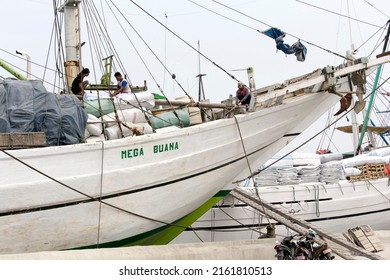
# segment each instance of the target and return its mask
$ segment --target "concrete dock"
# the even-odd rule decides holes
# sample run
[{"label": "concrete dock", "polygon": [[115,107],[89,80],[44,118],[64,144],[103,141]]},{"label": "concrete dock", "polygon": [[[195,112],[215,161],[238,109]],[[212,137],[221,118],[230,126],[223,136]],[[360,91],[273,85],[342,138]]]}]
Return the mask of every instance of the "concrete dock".
[{"label": "concrete dock", "polygon": [[149,246],[138,246],[104,249],[72,250],[66,251],[53,251],[22,254],[0,255],[0,260],[13,260],[17,259],[22,260],[53,260],[120,260],[124,259],[129,260],[215,260],[233,260],[238,259],[242,260],[267,259],[274,259],[275,252],[273,248],[277,239],[272,238],[268,239],[234,241],[206,243],[180,244]]},{"label": "concrete dock", "polygon": [[[4,255],[0,255],[0,260],[125,260],[220,260],[275,260],[275,253],[274,248],[275,242],[282,238],[265,238],[267,239],[246,240],[222,242],[202,243],[180,244],[153,246],[137,246],[106,249],[76,250],[64,251],[57,251]],[[390,231],[379,231],[375,232],[386,250],[377,252],[383,259],[390,260]],[[365,259],[364,257],[356,256],[356,259]],[[337,256],[336,259],[341,259]]]}]

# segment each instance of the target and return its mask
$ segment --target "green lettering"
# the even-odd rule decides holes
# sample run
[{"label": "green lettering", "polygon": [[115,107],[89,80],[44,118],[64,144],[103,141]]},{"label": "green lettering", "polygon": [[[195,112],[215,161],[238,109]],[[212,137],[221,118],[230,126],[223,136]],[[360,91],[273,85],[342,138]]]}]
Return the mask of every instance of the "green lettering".
[{"label": "green lettering", "polygon": [[[153,152],[154,154],[164,152],[175,150],[179,150],[179,146],[178,142],[173,142],[169,143],[156,145],[153,146]],[[133,156],[135,157],[139,155],[144,155],[143,149],[141,148],[137,151],[133,150]]]},{"label": "green lettering", "polygon": [[[121,153],[121,159],[132,158],[145,155],[144,154],[144,152],[143,148],[133,148],[135,149],[122,150]],[[158,147],[156,146],[154,146],[154,153],[158,153]]]}]

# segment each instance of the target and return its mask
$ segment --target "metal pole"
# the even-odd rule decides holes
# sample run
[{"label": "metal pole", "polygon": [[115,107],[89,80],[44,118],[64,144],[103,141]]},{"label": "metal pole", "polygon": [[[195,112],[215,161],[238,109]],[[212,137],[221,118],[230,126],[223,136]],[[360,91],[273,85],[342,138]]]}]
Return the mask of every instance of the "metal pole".
[{"label": "metal pole", "polygon": [[23,52],[16,51],[16,53],[25,57],[26,57],[27,65],[26,73],[27,75],[27,79],[30,80],[31,80],[31,57],[27,52],[21,51]]},{"label": "metal pole", "polygon": [[0,59],[0,66],[3,68],[18,79],[21,80],[26,80],[26,77],[22,75],[22,74],[17,71],[11,66],[7,63]]},{"label": "metal pole", "polygon": [[[365,117],[363,124],[362,130],[360,136],[358,145],[355,152],[359,151],[363,141],[363,138],[365,134],[367,127],[369,119],[370,121],[370,116],[373,104],[375,97],[375,93],[377,89],[378,84],[382,68],[382,64],[380,64],[377,69],[376,75],[371,94],[370,99]],[[388,21],[387,24],[389,26],[387,32],[384,43],[384,47],[383,48],[382,53],[385,53],[386,51],[390,33],[390,21]]]}]

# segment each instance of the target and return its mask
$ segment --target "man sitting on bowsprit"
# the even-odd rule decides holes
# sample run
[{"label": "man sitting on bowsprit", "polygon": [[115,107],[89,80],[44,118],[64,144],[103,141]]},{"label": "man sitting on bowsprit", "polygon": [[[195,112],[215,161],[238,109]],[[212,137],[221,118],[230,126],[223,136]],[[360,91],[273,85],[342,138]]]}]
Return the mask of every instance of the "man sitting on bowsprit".
[{"label": "man sitting on bowsprit", "polygon": [[238,89],[236,93],[237,103],[239,105],[249,105],[251,100],[251,95],[247,87],[241,82],[239,82],[238,85]]}]

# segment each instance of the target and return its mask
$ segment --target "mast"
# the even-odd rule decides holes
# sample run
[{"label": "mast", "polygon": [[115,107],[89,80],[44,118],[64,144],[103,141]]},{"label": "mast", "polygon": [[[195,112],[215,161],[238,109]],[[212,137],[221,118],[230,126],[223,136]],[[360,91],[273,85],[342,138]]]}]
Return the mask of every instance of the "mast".
[{"label": "mast", "polygon": [[80,19],[80,11],[79,6],[82,0],[65,0],[63,4],[59,7],[58,11],[64,13],[65,31],[65,53],[66,57],[65,66],[66,79],[67,89],[69,91],[74,78],[78,75],[81,70],[81,52]]},{"label": "mast", "polygon": [[[362,144],[364,135],[366,131],[372,108],[375,97],[375,93],[377,89],[378,84],[382,68],[382,64],[380,64],[377,69],[376,75],[371,94],[368,107],[367,110],[364,120],[363,125],[358,144],[357,148],[355,152],[359,151]],[[387,48],[390,32],[390,21],[387,22],[388,27],[387,34],[386,34],[383,48],[382,53],[385,53]]]},{"label": "mast", "polygon": [[[353,141],[354,155],[356,155],[357,148],[358,144],[359,136],[359,125],[358,127],[357,117],[354,110],[351,111],[351,115],[352,125],[351,123],[353,137]],[[351,51],[347,51],[346,55],[350,60],[348,61],[348,65],[351,66],[352,64],[354,48],[354,46],[355,45],[351,44]],[[351,106],[354,107],[355,105],[355,99],[353,93],[352,95],[352,99]],[[352,85],[350,85],[350,90],[353,91]]]},{"label": "mast", "polygon": [[199,74],[195,77],[199,79],[198,92],[198,101],[205,100],[205,96],[203,84],[203,80],[202,77],[206,76],[206,74],[202,74],[201,71],[200,51],[200,42],[198,39],[198,60]]},{"label": "mast", "polygon": [[[256,88],[254,77],[254,69],[251,67],[249,67],[245,70],[247,70],[248,80],[248,85],[250,92],[251,96],[252,94],[252,93]],[[253,111],[253,106],[254,108],[255,99],[253,95],[252,97],[249,106],[249,111]]]}]

